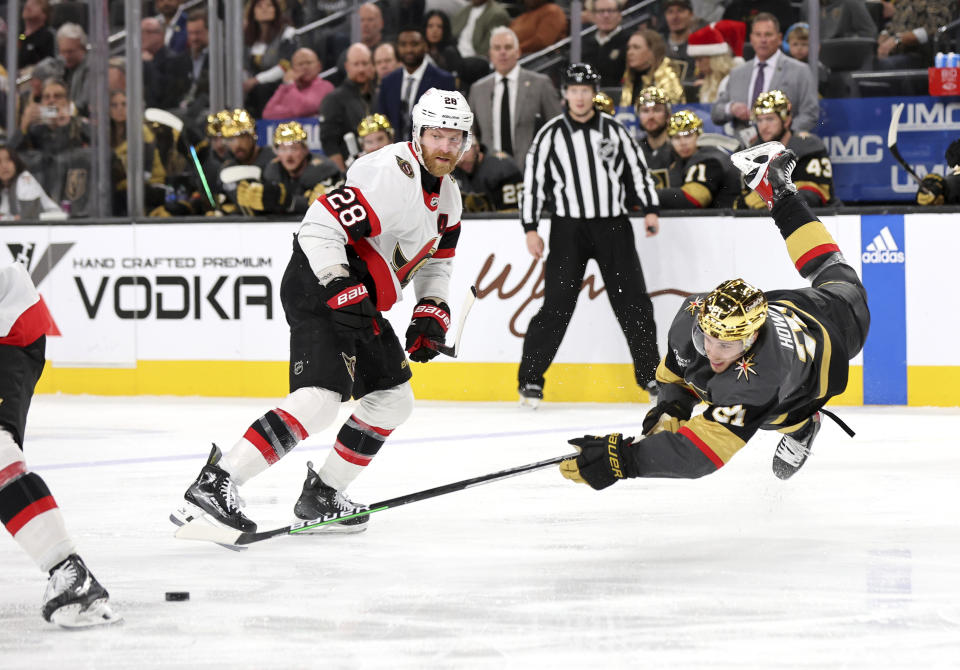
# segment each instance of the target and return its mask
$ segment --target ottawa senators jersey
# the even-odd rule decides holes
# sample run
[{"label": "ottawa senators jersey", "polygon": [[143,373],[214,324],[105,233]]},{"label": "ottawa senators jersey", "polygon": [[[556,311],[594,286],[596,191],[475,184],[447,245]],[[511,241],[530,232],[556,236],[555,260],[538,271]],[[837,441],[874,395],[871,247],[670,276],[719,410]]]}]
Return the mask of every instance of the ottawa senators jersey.
[{"label": "ottawa senators jersey", "polygon": [[669,209],[712,208],[731,208],[741,192],[742,179],[726,153],[714,147],[698,147],[693,155],[686,159],[677,157],[669,171],[669,187],[665,189],[657,189],[661,208]]},{"label": "ottawa senators jersey", "polygon": [[481,163],[475,165],[474,172],[469,174],[459,168],[452,173],[460,189],[465,211],[471,212],[508,211],[516,211],[519,207],[519,199],[523,186],[523,176],[513,160],[500,153],[485,154]]},{"label": "ottawa senators jersey", "polygon": [[331,161],[318,157],[308,158],[308,163],[300,174],[296,177],[292,176],[282,165],[278,159],[271,162],[263,172],[262,182],[282,182],[288,194],[293,194],[289,203],[283,210],[278,209],[276,213],[305,214],[310,204],[321,195],[343,184],[343,176],[338,167]]},{"label": "ottawa senators jersey", "polygon": [[379,310],[384,311],[402,299],[402,289],[415,277],[415,292],[418,299],[430,296],[449,302],[448,290],[453,258],[460,231],[462,205],[460,191],[450,179],[433,177],[421,166],[409,141],[387,146],[357,159],[348,170],[345,185],[321,196],[308,209],[299,230],[298,239],[315,275],[333,265],[349,264],[363,279]]},{"label": "ottawa senators jersey", "polygon": [[648,138],[645,137],[637,142],[644,154],[649,171],[657,189],[665,189],[670,187],[669,174],[670,166],[679,158],[672,146],[671,141],[667,141],[658,148],[654,149],[649,143]]},{"label": "ottawa senators jersey", "polygon": [[16,262],[0,269],[0,345],[26,347],[48,332],[53,325],[53,321],[45,304],[35,288],[28,272],[22,263]]}]

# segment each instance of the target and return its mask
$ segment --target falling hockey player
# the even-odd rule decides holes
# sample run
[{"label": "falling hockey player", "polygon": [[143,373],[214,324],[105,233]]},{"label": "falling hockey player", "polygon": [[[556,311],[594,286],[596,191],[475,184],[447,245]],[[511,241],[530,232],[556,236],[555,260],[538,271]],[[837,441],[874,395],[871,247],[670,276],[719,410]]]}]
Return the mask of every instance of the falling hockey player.
[{"label": "falling hockey player", "polygon": [[74,540],[67,532],[62,513],[43,479],[27,467],[23,447],[26,420],[34,390],[45,365],[46,333],[51,322],[49,314],[23,264],[16,262],[0,270],[0,414],[0,518],[7,530],[30,557],[50,577],[43,595],[42,614],[45,619],[66,628],[77,628],[113,623],[121,620],[108,603],[108,593],[92,574],[78,554]]},{"label": "falling hockey player", "polygon": [[[870,321],[865,290],[854,269],[845,262],[834,240],[797,192],[790,178],[797,156],[775,141],[736,153],[732,158],[750,186],[766,201],[798,272],[811,283],[811,288],[762,292],[740,279],[727,280],[709,294],[690,296],[677,314],[668,334],[668,353],[661,362],[656,376],[662,385],[658,404],[643,421],[643,437],[636,440],[613,434],[602,437],[586,436],[569,441],[580,449],[578,457],[561,462],[562,475],[600,490],[627,477],[697,478],[718,471],[760,428],[783,433],[772,461],[776,477],[787,480],[804,464],[820,426],[822,406],[847,387],[848,361],[863,347]],[[702,401],[707,406],[703,413],[691,418],[693,407]]]},{"label": "falling hockey player", "polygon": [[[324,466],[315,471],[310,463],[302,492],[293,509],[300,520],[358,509],[343,492],[373,459],[391,432],[407,419],[413,408],[410,368],[405,353],[389,322],[381,314],[401,299],[401,290],[412,280],[417,298],[404,343],[412,361],[427,362],[437,355],[434,345],[443,343],[449,323],[448,290],[454,253],[460,231],[461,195],[448,177],[471,142],[473,115],[461,93],[431,89],[422,95],[412,112],[413,141],[392,144],[357,159],[348,171],[345,185],[322,196],[308,210],[293,243],[293,253],[282,280],[281,297],[290,330],[290,395],[253,423],[239,441],[223,456],[215,446],[196,481],[185,491],[185,504],[170,518],[180,524],[202,513],[208,518],[240,531],[254,531],[257,525],[242,512],[236,489],[290,452],[301,440],[334,422],[341,404],[354,396],[360,402],[339,432]],[[366,515],[323,527],[329,531],[354,532],[365,529]]]}]

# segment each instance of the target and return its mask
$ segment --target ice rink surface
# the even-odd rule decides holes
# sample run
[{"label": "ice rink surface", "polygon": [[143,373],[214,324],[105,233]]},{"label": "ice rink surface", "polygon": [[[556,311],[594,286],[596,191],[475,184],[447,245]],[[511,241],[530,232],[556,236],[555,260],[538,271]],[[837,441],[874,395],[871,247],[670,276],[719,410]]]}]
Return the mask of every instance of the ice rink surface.
[{"label": "ice rink surface", "polygon": [[[698,481],[630,480],[599,493],[562,479],[555,467],[375,514],[367,532],[357,535],[281,537],[234,553],[213,545],[174,539],[167,516],[202,465],[211,440],[228,448],[270,401],[38,396],[31,411],[26,448],[28,463],[46,479],[89,566],[106,587],[126,621],[110,628],[73,632],[46,625],[38,612],[45,579],[9,537],[0,542],[0,668],[616,668],[960,668],[960,410],[839,407],[839,413],[858,433],[852,440],[828,420],[818,438],[811,459],[791,481],[780,482],[769,469],[777,436],[761,433],[721,471]],[[536,413],[507,404],[419,403],[411,420],[395,432],[377,458],[348,491],[355,500],[371,502],[567,453],[566,439],[583,433],[636,432],[647,406],[544,404]],[[339,424],[333,425],[241,489],[249,514],[264,529],[290,522],[308,459],[322,464]],[[165,602],[164,592],[190,591],[189,602]]]}]

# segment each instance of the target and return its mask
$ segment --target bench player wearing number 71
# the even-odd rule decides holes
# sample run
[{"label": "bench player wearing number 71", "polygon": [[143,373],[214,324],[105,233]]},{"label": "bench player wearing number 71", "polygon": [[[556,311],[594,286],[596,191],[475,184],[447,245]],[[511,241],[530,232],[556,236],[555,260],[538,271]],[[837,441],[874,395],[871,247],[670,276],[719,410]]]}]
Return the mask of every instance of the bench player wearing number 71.
[{"label": "bench player wearing number 71", "polygon": [[[358,509],[342,492],[371,461],[392,431],[407,419],[413,409],[411,374],[404,347],[414,361],[425,362],[438,355],[433,345],[443,343],[450,319],[448,291],[454,253],[460,230],[461,194],[448,177],[471,142],[472,112],[461,93],[429,89],[412,110],[413,141],[391,144],[356,160],[347,172],[345,185],[324,195],[311,205],[294,240],[293,251],[279,290],[290,330],[290,395],[256,421],[225,455],[214,447],[196,482],[185,491],[185,503],[170,518],[179,525],[199,515],[242,531],[256,531],[256,524],[244,515],[235,489],[290,452],[301,440],[333,423],[341,404],[354,396],[360,404],[340,430],[325,464],[316,472],[308,462],[308,474],[293,513],[302,520]],[[402,347],[389,322],[380,315],[401,299],[403,287],[412,281],[418,300]],[[324,526],[327,532],[355,532],[365,529],[367,515]]]},{"label": "bench player wearing number 71", "polygon": [[[718,471],[760,429],[783,432],[773,459],[773,472],[782,480],[790,477],[805,463],[820,426],[821,407],[846,388],[849,360],[863,347],[870,321],[865,289],[854,269],[846,263],[835,241],[801,196],[790,179],[798,156],[778,142],[769,142],[733,155],[733,162],[745,175],[745,180],[767,204],[797,271],[812,285],[808,288],[762,292],[740,279],[728,280],[708,294],[689,297],[676,315],[668,335],[668,352],[656,370],[661,389],[658,405],[643,420],[643,438],[635,440],[615,433],[604,437],[586,436],[569,441],[580,449],[579,457],[561,462],[563,476],[600,490],[626,477],[696,478]],[[693,407],[702,401],[706,411],[691,418]]]}]

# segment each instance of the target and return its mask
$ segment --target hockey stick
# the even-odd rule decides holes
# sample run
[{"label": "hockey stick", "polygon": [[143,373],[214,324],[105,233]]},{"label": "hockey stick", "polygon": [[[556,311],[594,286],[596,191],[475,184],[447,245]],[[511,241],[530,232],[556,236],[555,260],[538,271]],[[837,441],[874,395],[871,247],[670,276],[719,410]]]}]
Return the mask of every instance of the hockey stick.
[{"label": "hockey stick", "polygon": [[926,193],[931,193],[923,184],[922,180],[905,160],[900,153],[897,146],[897,139],[899,120],[904,107],[906,103],[899,103],[892,106],[891,119],[888,131],[887,144],[890,153],[906,172],[916,180],[919,185],[920,190]]},{"label": "hockey stick", "polygon": [[213,526],[201,519],[194,519],[181,526],[175,533],[175,537],[183,539],[211,541],[222,545],[245,545],[284,535],[293,535],[322,526],[383,511],[411,503],[436,497],[491,482],[501,480],[548,467],[577,457],[577,452],[488,474],[377,502],[353,513],[342,513],[299,522],[289,525],[261,532],[245,532],[221,526]]},{"label": "hockey stick", "polygon": [[458,356],[461,338],[463,333],[465,323],[467,316],[477,297],[477,291],[475,286],[471,286],[461,309],[461,315],[459,320],[457,333],[453,347],[435,342],[431,340],[429,346],[437,350],[438,352],[453,358]]},{"label": "hockey stick", "polygon": [[156,108],[148,108],[144,110],[144,120],[168,127],[177,133],[179,139],[187,148],[199,177],[211,208],[215,209],[216,205],[202,168],[194,145],[188,143],[183,132],[183,121],[178,117],[172,113],[162,109]]}]

